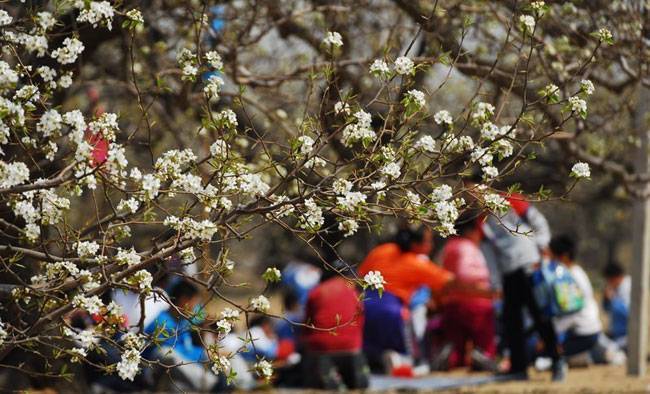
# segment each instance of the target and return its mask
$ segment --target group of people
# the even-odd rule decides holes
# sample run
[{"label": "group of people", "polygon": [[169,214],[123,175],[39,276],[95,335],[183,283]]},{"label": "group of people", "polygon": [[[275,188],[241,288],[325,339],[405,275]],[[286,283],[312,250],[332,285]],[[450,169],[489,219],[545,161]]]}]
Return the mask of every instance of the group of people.
[{"label": "group of people", "polygon": [[[436,264],[429,258],[433,251],[433,233],[426,228],[401,227],[391,241],[376,246],[357,267],[335,259],[323,269],[304,263],[290,263],[283,270],[283,319],[272,319],[263,314],[249,315],[245,327],[209,338],[194,328],[206,324],[199,289],[180,275],[165,275],[158,281],[159,291],[144,299],[133,293],[115,290],[110,298],[121,306],[132,330],[144,332],[154,343],[141,350],[142,357],[173,368],[146,368],[132,380],[90,372],[91,379],[106,387],[123,390],[157,387],[162,376],[172,378],[174,386],[190,390],[224,390],[231,387],[254,388],[259,381],[251,368],[261,359],[274,362],[274,383],[281,386],[329,389],[360,389],[368,386],[370,373],[411,376],[463,366],[504,375],[508,379],[526,379],[529,365],[551,370],[553,381],[565,378],[568,363],[622,363],[625,359],[625,342],[631,282],[619,263],[609,263],[603,272],[607,284],[603,297],[603,307],[609,314],[609,330],[603,330],[598,305],[589,277],[576,261],[576,240],[564,235],[552,237],[545,217],[533,206],[518,195],[510,195],[510,211],[498,217],[470,210],[461,215],[456,224],[456,234],[445,241]],[[208,350],[210,343],[218,343],[219,352],[230,355],[230,373],[213,373],[209,367],[214,357]],[[380,272],[386,284],[382,290],[359,287],[356,280],[371,272]],[[119,363],[121,355],[108,341],[98,363]],[[557,284],[548,284],[548,275],[557,277]],[[217,334],[224,327],[212,327]],[[77,322],[80,328],[89,322]]]},{"label": "group of people", "polygon": [[[414,376],[432,370],[447,370],[461,366],[497,373],[505,379],[526,380],[529,366],[550,370],[554,381],[565,379],[569,364],[582,365],[589,363],[623,363],[625,359],[625,340],[629,302],[629,279],[619,263],[609,263],[603,272],[607,284],[603,297],[603,308],[609,312],[609,329],[603,329],[598,302],[588,276],[576,260],[576,240],[566,235],[552,236],[543,214],[519,195],[510,195],[510,211],[498,217],[469,211],[460,216],[456,225],[457,234],[446,241],[439,254],[439,266],[429,259],[433,246],[433,233],[425,228],[402,227],[391,241],[376,246],[355,270],[340,261],[334,262],[318,284],[308,292],[300,321],[306,324],[296,335],[296,347],[306,360],[303,376],[308,379],[308,386],[322,388],[363,388],[367,382],[368,371],[399,376]],[[369,273],[379,271],[386,282],[383,291],[355,289],[345,277],[360,278]]]}]

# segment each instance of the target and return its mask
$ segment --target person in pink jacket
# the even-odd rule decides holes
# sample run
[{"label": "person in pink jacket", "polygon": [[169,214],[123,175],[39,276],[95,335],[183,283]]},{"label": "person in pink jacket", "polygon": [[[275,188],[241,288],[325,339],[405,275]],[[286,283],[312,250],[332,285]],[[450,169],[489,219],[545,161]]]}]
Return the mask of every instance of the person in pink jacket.
[{"label": "person in pink jacket", "polygon": [[[495,326],[495,318],[492,301],[488,298],[475,296],[467,293],[450,291],[444,298],[442,307],[443,331],[445,339],[451,347],[447,361],[447,367],[451,368],[468,365],[466,352],[467,346],[470,342],[473,349],[471,353],[469,362],[474,369],[494,369],[493,359],[496,353]],[[442,250],[440,259],[445,269],[454,274],[457,281],[467,286],[475,286],[483,288],[490,288],[490,273],[485,259],[479,247],[482,235],[476,223],[476,215],[468,212],[460,217],[456,225],[458,235],[449,239]]]}]

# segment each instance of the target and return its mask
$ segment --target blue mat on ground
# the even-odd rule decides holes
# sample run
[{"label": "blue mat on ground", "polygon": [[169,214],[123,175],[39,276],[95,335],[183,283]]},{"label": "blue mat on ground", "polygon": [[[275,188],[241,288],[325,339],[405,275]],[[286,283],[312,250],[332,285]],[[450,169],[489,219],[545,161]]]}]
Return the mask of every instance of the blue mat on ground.
[{"label": "blue mat on ground", "polygon": [[430,390],[440,390],[457,388],[485,384],[502,380],[498,377],[493,375],[469,377],[464,377],[460,376],[456,377],[435,376],[431,376],[412,378],[406,378],[378,375],[371,375],[369,389],[374,390],[414,389],[413,390],[425,389]]}]

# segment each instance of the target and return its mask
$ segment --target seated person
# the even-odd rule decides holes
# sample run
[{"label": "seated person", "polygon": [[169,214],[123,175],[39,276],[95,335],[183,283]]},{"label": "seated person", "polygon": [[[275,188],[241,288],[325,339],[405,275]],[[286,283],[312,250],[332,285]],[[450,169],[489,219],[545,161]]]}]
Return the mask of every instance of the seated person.
[{"label": "seated person", "polygon": [[284,305],[283,315],[287,320],[281,319],[276,321],[274,329],[278,339],[278,359],[282,360],[286,360],[295,353],[296,349],[297,333],[297,327],[293,323],[302,323],[304,319],[304,313],[303,308],[298,297],[294,291],[290,289],[286,289],[283,295],[283,307]]},{"label": "seated person", "polygon": [[258,315],[251,318],[249,324],[249,330],[243,337],[247,340],[245,344],[246,350],[240,354],[247,361],[253,363],[262,358],[271,361],[275,360],[278,355],[278,339],[275,333],[273,322],[270,318],[264,315]]},{"label": "seated person", "polygon": [[587,275],[580,265],[575,261],[576,245],[573,239],[566,235],[562,235],[553,238],[550,243],[550,249],[553,259],[565,266],[570,272],[583,297],[584,303],[582,309],[569,315],[555,317],[554,323],[559,336],[564,338],[561,342],[566,358],[585,352],[590,351],[597,345],[602,329],[599,313],[598,305],[595,299],[591,283]]},{"label": "seated person", "polygon": [[320,284],[311,290],[308,296],[305,312],[305,323],[314,328],[301,328],[300,343],[304,351],[303,361],[305,385],[309,387],[330,390],[340,389],[344,385],[349,389],[365,389],[368,385],[367,365],[362,351],[363,315],[363,305],[360,301],[358,292],[352,282],[340,276],[350,272],[345,263],[339,261],[332,264],[340,273],[330,270],[323,273]]},{"label": "seated person", "polygon": [[[434,264],[428,257],[432,249],[433,236],[430,230],[424,227],[417,229],[405,227],[398,232],[393,242],[380,245],[373,249],[362,263],[358,270],[361,277],[372,271],[380,271],[385,281],[385,293],[380,297],[377,291],[366,291],[364,305],[365,324],[364,333],[364,352],[368,358],[372,369],[388,369],[390,373],[409,374],[406,368],[414,351],[407,344],[413,342],[407,339],[407,332],[411,329],[404,323],[410,321],[408,306],[415,291],[426,285],[432,292],[434,297],[452,290],[485,297],[492,297],[489,289],[481,288],[474,284],[468,285],[455,281],[452,273]],[[393,364],[398,363],[398,368],[383,363],[386,358]]]},{"label": "seated person", "polygon": [[[471,353],[471,368],[478,370],[496,370],[496,365],[493,361],[496,354],[495,318],[492,300],[451,290],[445,295],[442,307],[442,324],[445,340],[452,346],[447,359],[447,366],[439,362],[439,368],[452,368],[466,365],[467,358],[466,353],[467,345],[471,343],[473,349]],[[490,288],[490,273],[485,259],[479,247],[482,236],[477,225],[478,212],[467,211],[457,219],[456,228],[459,235],[450,238],[445,244],[440,257],[444,268],[455,275],[456,280],[467,285],[475,285],[486,288]]]},{"label": "seated person", "polygon": [[626,275],[623,266],[616,262],[612,262],[605,267],[603,274],[607,283],[604,294],[604,308],[609,314],[609,321],[610,323],[608,335],[622,347],[626,347],[628,317],[629,313],[631,285],[630,275]]},{"label": "seated person", "polygon": [[213,387],[217,382],[217,376],[211,373],[206,363],[208,359],[205,349],[193,341],[193,329],[194,323],[190,320],[195,317],[195,310],[199,303],[199,291],[190,281],[180,280],[169,290],[169,297],[173,305],[167,310],[161,312],[145,329],[145,333],[152,337],[152,344],[143,355],[146,359],[158,359],[161,363],[172,367],[170,376],[175,386],[181,386],[191,391],[204,389]]}]

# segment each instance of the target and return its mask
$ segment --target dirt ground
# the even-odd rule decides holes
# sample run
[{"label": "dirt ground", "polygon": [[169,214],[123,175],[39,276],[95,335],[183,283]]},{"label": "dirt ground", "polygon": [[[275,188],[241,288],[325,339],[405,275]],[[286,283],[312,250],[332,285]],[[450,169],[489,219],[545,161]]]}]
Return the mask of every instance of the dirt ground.
[{"label": "dirt ground", "polygon": [[624,366],[590,366],[589,368],[577,369],[571,369],[565,382],[557,383],[551,382],[549,373],[537,373],[531,369],[530,380],[523,382],[514,382],[496,383],[441,392],[443,393],[533,393],[537,394],[550,393],[650,393],[650,369],[645,378],[627,377]]}]

